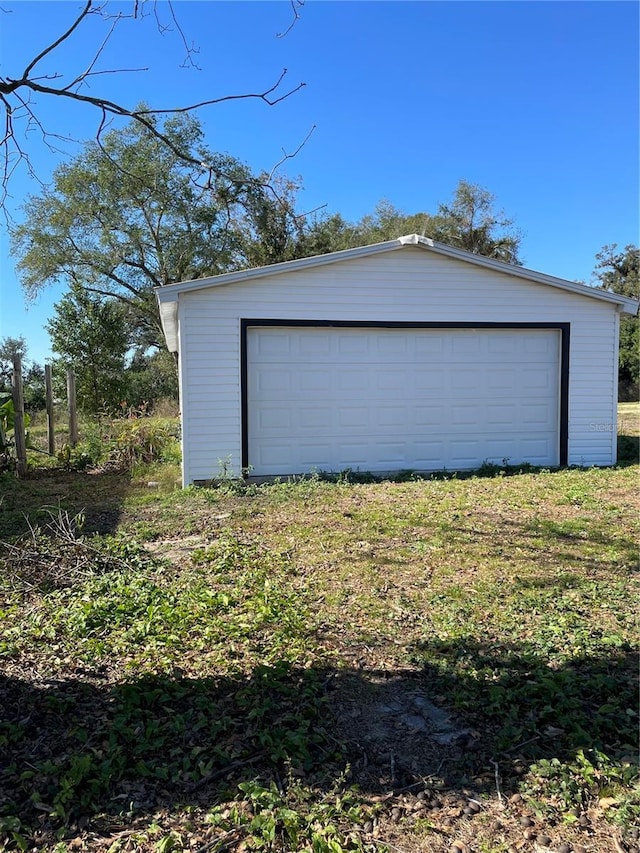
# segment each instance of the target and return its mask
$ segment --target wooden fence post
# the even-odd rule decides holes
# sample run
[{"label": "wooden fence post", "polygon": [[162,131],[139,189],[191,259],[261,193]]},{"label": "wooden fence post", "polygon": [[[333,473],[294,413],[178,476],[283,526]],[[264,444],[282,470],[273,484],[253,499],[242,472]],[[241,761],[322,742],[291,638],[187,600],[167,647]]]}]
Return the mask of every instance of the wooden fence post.
[{"label": "wooden fence post", "polygon": [[13,358],[12,387],[14,411],[14,434],[16,454],[16,475],[21,478],[26,476],[27,467],[26,456],[26,444],[23,389],[22,376],[22,367],[20,354],[15,354]]},{"label": "wooden fence post", "polygon": [[67,394],[69,422],[69,443],[71,447],[75,447],[78,441],[77,415],[76,404],[76,398],[75,375],[72,370],[67,370]]},{"label": "wooden fence post", "polygon": [[55,455],[55,436],[54,411],[52,381],[52,370],[50,365],[46,364],[44,369],[45,373],[46,410],[47,414],[48,434],[48,451],[50,455]]}]

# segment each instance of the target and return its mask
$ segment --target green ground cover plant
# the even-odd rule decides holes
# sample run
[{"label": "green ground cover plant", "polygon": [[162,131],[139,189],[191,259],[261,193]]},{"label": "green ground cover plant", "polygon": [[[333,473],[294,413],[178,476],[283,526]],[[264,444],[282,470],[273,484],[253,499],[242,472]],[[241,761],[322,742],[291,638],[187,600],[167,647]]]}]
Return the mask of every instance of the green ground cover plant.
[{"label": "green ground cover plant", "polygon": [[[356,482],[354,476],[180,490],[175,463],[135,458],[121,466],[33,471],[26,481],[3,475],[0,556],[0,849],[47,851],[332,851],[571,851],[636,851],[640,813],[637,759],[638,701],[637,654],[638,465],[629,462],[612,469],[484,470],[472,476],[403,477],[401,482]],[[627,435],[633,437],[638,407],[623,410]]]}]

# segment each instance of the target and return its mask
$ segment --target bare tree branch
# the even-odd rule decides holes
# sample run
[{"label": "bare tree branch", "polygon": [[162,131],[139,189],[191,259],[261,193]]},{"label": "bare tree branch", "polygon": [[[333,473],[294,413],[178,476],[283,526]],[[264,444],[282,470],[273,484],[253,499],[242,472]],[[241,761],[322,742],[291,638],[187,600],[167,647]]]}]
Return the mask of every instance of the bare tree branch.
[{"label": "bare tree branch", "polygon": [[[72,141],[46,130],[30,103],[30,94],[62,99],[96,108],[100,117],[97,134],[98,144],[110,118],[132,119],[137,122],[187,164],[200,168],[204,174],[204,186],[210,189],[213,178],[224,178],[237,185],[242,185],[243,179],[222,174],[210,164],[199,161],[160,130],[152,120],[152,116],[186,113],[232,101],[256,100],[272,107],[289,98],[306,85],[302,82],[282,92],[282,85],[288,71],[284,68],[275,83],[262,91],[223,95],[182,106],[158,108],[130,108],[107,98],[82,91],[83,86],[90,77],[148,69],[100,69],[96,67],[112,37],[117,26],[124,19],[140,19],[149,15],[145,10],[145,0],[132,0],[131,14],[108,14],[106,1],[86,0],[81,12],[64,32],[36,55],[28,64],[20,77],[0,77],[0,103],[5,111],[5,120],[0,147],[4,161],[0,173],[0,206],[6,200],[10,178],[19,165],[25,165],[31,176],[36,175],[28,151],[18,140],[16,121],[26,120],[26,132],[36,128],[51,151],[61,152],[50,140]],[[98,15],[109,22],[109,28],[84,70],[76,74],[70,82],[63,84],[60,73],[32,74],[37,66],[77,32],[90,15]],[[155,17],[157,29],[162,34],[175,29],[186,51],[184,64],[197,68],[193,56],[198,52],[195,46],[189,44],[176,15],[173,3],[169,0],[168,7],[172,25],[164,24],[160,20],[158,3],[154,0],[152,13]],[[269,181],[283,163],[296,155],[311,135],[312,130],[292,155],[283,150],[284,156],[269,172]],[[299,18],[299,11],[305,0],[290,0],[294,18],[289,28],[281,36],[286,35]],[[61,85],[53,85],[58,79]]]},{"label": "bare tree branch", "polygon": [[298,9],[304,6],[305,0],[290,0],[290,5],[293,13],[293,17],[289,25],[286,30],[281,33],[277,33],[277,38],[283,38],[293,29],[300,17]]},{"label": "bare tree branch", "polygon": [[93,69],[103,52],[111,38],[118,21],[114,20],[102,43],[96,51],[89,65],[86,70],[77,76],[74,80],[61,90],[64,92],[83,82],[94,73]]},{"label": "bare tree branch", "polygon": [[283,157],[274,165],[269,174],[266,183],[268,185],[270,184],[276,171],[288,160],[295,158],[306,144],[316,129],[316,125],[314,124],[309,131],[304,139],[292,153],[287,153],[283,147]]},{"label": "bare tree branch", "polygon": [[[200,68],[193,59],[193,55],[199,53],[199,50],[193,44],[189,47],[184,33],[176,16],[173,5],[172,0],[168,0],[168,6],[174,24],[186,51],[186,56],[184,61],[182,67],[190,66],[200,70]],[[154,3],[154,7],[157,8],[157,3]]]},{"label": "bare tree branch", "polygon": [[91,11],[92,7],[92,0],[87,0],[83,10],[70,28],[51,44],[38,54],[25,69],[21,79],[18,83],[28,80],[29,74],[40,61],[54,50],[67,39],[69,38]]}]

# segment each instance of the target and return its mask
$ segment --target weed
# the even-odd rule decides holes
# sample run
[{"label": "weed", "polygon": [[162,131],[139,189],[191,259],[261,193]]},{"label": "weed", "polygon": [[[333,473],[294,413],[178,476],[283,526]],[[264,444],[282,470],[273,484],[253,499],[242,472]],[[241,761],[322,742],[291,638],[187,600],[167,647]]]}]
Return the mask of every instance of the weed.
[{"label": "weed", "polygon": [[233,808],[215,808],[209,815],[209,822],[230,832],[240,830],[251,848],[274,850],[310,850],[314,853],[342,853],[346,851],[360,851],[364,849],[360,828],[376,811],[365,804],[355,789],[343,789],[339,779],[336,788],[318,801],[310,800],[307,790],[291,776],[285,790],[278,788],[273,782],[267,786],[256,779],[239,785],[242,796],[237,799]]},{"label": "weed", "polygon": [[[0,476],[3,498],[0,531],[11,547],[1,546],[0,846],[8,850],[90,846],[99,833],[123,851],[136,847],[144,853],[212,844],[250,850],[370,850],[386,837],[405,850],[433,842],[446,809],[436,805],[415,822],[408,807],[390,830],[388,792],[392,766],[402,785],[425,782],[444,759],[442,786],[459,798],[477,788],[487,816],[457,825],[478,850],[505,850],[523,840],[516,822],[491,835],[497,763],[504,793],[518,790],[533,813],[568,834],[586,812],[592,849],[607,850],[613,833],[630,842],[639,807],[636,776],[629,757],[635,753],[637,714],[633,573],[637,560],[637,468],[598,469],[421,478],[411,471],[399,482],[356,483],[352,474],[330,483],[319,475],[269,484],[178,490],[174,465],[137,462],[125,472],[46,472],[22,481]],[[433,744],[428,729],[418,737],[388,721],[378,699],[423,693],[468,731],[466,746]],[[48,529],[56,505],[66,532]],[[138,544],[139,536],[153,541],[153,553]],[[380,837],[371,830],[380,816]],[[340,776],[350,759],[351,774]]]},{"label": "weed", "polygon": [[556,758],[541,760],[531,766],[529,776],[522,789],[524,793],[538,810],[564,817],[564,821],[571,823],[580,812],[592,807],[608,809],[611,822],[627,825],[637,824],[640,817],[640,793],[638,768],[629,763],[620,764],[612,761],[603,753],[596,750],[579,750],[574,761],[565,764]]}]

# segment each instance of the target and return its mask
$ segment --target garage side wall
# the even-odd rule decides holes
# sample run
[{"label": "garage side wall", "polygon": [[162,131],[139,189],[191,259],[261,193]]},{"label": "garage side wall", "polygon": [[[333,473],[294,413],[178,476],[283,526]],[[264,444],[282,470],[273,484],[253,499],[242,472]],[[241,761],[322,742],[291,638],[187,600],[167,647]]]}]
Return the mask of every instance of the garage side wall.
[{"label": "garage side wall", "polygon": [[426,323],[571,323],[569,391],[568,460],[573,465],[607,465],[615,463],[617,385],[617,340],[618,316],[615,306],[434,254],[408,247],[394,252],[179,294],[181,400],[183,424],[183,484],[219,476],[223,472],[235,475],[241,474],[242,442],[240,331],[242,319],[281,319],[285,320]]}]

